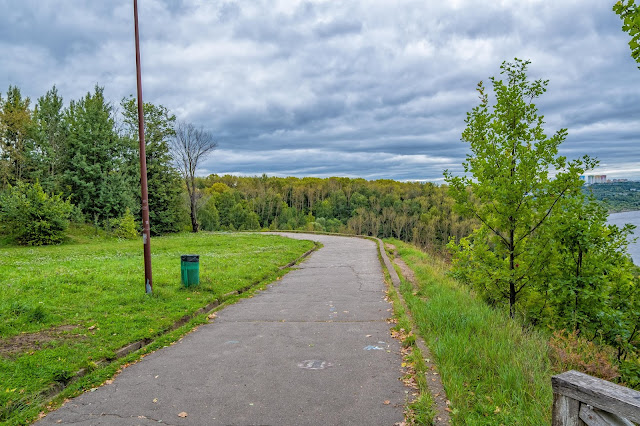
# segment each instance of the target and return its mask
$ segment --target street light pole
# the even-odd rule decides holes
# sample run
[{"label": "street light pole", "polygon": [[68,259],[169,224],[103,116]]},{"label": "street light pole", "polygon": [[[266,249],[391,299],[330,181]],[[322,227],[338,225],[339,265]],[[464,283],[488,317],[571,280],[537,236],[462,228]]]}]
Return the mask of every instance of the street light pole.
[{"label": "street light pole", "polygon": [[136,57],[137,83],[137,93],[138,111],[139,133],[140,171],[143,235],[145,280],[145,291],[148,295],[152,293],[152,273],[150,243],[150,231],[149,214],[148,195],[147,178],[146,155],[144,130],[143,101],[142,95],[141,74],[140,58],[138,21],[137,0],[133,0],[134,12],[135,43]]}]

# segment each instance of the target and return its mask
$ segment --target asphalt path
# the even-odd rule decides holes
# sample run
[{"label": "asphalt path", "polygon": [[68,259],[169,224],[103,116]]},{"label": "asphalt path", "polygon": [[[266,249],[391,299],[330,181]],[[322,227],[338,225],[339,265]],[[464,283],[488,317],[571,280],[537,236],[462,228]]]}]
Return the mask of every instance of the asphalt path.
[{"label": "asphalt path", "polygon": [[39,421],[38,425],[72,424],[79,425],[392,425],[403,420],[403,406],[408,393],[401,381],[401,359],[399,343],[390,337],[390,304],[384,300],[383,272],[377,256],[377,244],[365,239],[331,236],[282,233],[288,237],[320,241],[324,246],[281,279],[255,295],[223,309],[212,323],[201,326],[174,345],[159,350],[123,370],[111,383],[77,397]]}]

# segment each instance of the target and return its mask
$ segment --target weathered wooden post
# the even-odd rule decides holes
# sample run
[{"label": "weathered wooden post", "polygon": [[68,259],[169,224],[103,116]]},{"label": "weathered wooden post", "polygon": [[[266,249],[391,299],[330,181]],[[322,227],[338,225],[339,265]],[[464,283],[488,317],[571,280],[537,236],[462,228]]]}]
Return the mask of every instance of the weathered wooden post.
[{"label": "weathered wooden post", "polygon": [[597,378],[573,370],[552,377],[552,385],[554,397],[552,419],[552,426],[633,426],[633,422],[640,423],[640,392]]}]

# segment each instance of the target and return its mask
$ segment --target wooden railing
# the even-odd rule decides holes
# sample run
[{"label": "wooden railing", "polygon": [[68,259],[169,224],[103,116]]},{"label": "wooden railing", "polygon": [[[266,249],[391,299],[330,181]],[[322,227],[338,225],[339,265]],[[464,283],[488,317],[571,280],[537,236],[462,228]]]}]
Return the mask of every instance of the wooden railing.
[{"label": "wooden railing", "polygon": [[579,426],[583,425],[592,426],[631,426],[635,423],[640,423],[640,392],[597,378],[575,371],[569,371],[552,377],[552,385],[554,398],[553,403],[552,426]]}]

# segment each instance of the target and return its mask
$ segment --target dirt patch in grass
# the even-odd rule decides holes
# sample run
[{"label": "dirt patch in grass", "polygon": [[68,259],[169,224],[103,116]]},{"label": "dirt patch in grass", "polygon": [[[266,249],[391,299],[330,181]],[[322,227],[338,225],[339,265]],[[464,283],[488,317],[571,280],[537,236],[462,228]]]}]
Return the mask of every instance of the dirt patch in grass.
[{"label": "dirt patch in grass", "polygon": [[394,257],[393,261],[398,267],[401,271],[401,275],[415,287],[417,283],[416,277],[414,273],[402,259],[398,257]]},{"label": "dirt patch in grass", "polygon": [[393,262],[399,267],[401,271],[401,275],[415,287],[417,283],[415,274],[408,266],[399,256],[395,245],[389,243],[385,243],[386,249],[391,253]]},{"label": "dirt patch in grass", "polygon": [[52,328],[34,333],[23,333],[7,339],[0,339],[0,356],[8,356],[37,350],[47,343],[56,340],[69,340],[84,339],[86,336],[68,333],[77,329],[78,325],[63,325],[61,326]]}]

